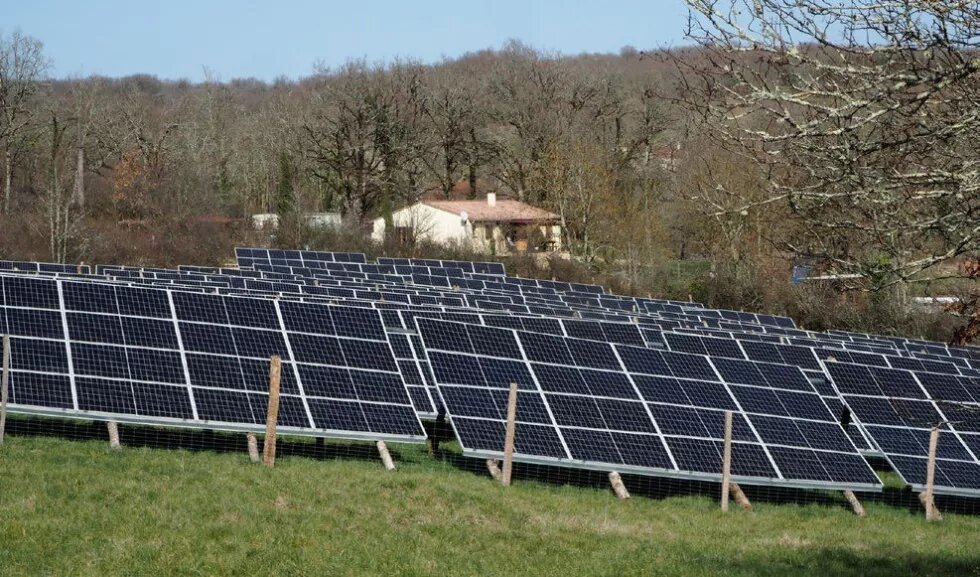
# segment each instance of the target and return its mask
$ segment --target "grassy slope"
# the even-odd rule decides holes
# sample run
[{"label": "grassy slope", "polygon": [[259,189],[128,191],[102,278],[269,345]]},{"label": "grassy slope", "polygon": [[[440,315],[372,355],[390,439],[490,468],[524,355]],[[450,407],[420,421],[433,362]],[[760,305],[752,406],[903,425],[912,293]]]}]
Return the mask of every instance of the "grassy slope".
[{"label": "grassy slope", "polygon": [[926,524],[921,514],[882,504],[868,504],[870,517],[860,520],[841,507],[756,504],[755,511],[721,514],[712,498],[692,496],[617,502],[609,491],[522,481],[507,491],[489,480],[427,457],[420,447],[398,447],[399,471],[387,474],[377,461],[348,458],[321,460],[299,457],[283,458],[274,470],[248,464],[245,454],[138,448],[110,452],[104,442],[13,436],[0,451],[0,574],[5,575],[250,575],[257,574],[302,575],[670,575],[980,575],[980,516],[948,515],[943,523]]}]

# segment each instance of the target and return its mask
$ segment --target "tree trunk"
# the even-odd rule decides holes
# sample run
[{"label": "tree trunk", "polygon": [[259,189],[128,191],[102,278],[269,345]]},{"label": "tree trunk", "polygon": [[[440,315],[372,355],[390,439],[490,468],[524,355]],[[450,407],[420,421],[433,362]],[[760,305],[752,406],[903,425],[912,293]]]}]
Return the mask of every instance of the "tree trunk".
[{"label": "tree trunk", "polygon": [[470,143],[468,168],[469,188],[471,199],[475,199],[477,195],[477,168],[476,153],[477,141],[474,127],[469,129]]},{"label": "tree trunk", "polygon": [[4,168],[4,186],[3,209],[3,213],[5,214],[9,213],[11,197],[12,195],[12,156],[9,149],[5,149]]},{"label": "tree trunk", "polygon": [[79,208],[84,207],[85,201],[84,178],[84,149],[78,147],[77,154],[77,161],[74,188],[74,196],[73,201]]},{"label": "tree trunk", "polygon": [[469,164],[469,191],[471,199],[476,199],[477,195],[477,172],[475,164]]}]

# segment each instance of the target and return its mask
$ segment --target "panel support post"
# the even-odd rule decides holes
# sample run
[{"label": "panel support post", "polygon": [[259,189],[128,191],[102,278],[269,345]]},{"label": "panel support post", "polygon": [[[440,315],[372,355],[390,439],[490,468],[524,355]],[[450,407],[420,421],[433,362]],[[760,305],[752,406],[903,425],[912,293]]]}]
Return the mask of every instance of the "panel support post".
[{"label": "panel support post", "polygon": [[253,463],[259,463],[261,460],[258,450],[258,444],[256,435],[253,433],[247,433],[247,447],[250,461]]},{"label": "panel support post", "polygon": [[511,383],[508,400],[506,428],[505,434],[504,457],[501,481],[504,486],[510,486],[511,482],[513,465],[513,457],[516,429],[516,410],[518,386],[516,383]]},{"label": "panel support post", "polygon": [[732,497],[733,497],[737,504],[739,504],[744,511],[752,511],[752,505],[747,496],[737,483],[730,483],[729,485]]},{"label": "panel support post", "polygon": [[429,437],[428,443],[428,447],[430,455],[435,456],[439,453],[441,438],[444,426],[445,426],[445,412],[443,411],[438,412],[432,428],[432,433]]},{"label": "panel support post", "polygon": [[620,500],[626,500],[630,499],[630,494],[624,484],[619,473],[615,471],[609,473],[608,477],[615,494]]},{"label": "panel support post", "polygon": [[486,459],[486,465],[488,470],[492,478],[497,481],[501,480],[502,474],[499,466],[499,462],[495,459]]},{"label": "panel support post", "polygon": [[861,503],[858,499],[854,492],[850,490],[846,490],[842,492],[849,503],[854,513],[859,517],[866,517],[866,512]]},{"label": "panel support post", "polygon": [[385,441],[379,440],[376,444],[379,454],[384,465],[386,470],[391,471],[396,469],[394,462],[387,447]]},{"label": "panel support post", "polygon": [[934,495],[935,469],[936,463],[935,464],[939,435],[939,426],[935,425],[930,432],[925,489],[922,499],[926,512],[926,519],[929,521],[938,521],[943,519],[935,504]]},{"label": "panel support post", "polygon": [[7,407],[9,396],[10,349],[10,339],[9,335],[4,335],[2,343],[2,376],[0,376],[0,445],[4,444],[5,429]]},{"label": "panel support post", "polygon": [[724,438],[723,453],[722,476],[721,506],[721,510],[726,513],[729,509],[730,474],[731,462],[731,449],[733,422],[733,415],[732,411],[726,411],[724,417]]},{"label": "panel support post", "polygon": [[120,449],[120,438],[118,428],[118,422],[109,420],[111,421],[107,421],[107,426],[109,438],[110,446],[111,449]]},{"label": "panel support post", "polygon": [[269,467],[273,467],[275,462],[276,446],[277,424],[278,419],[280,395],[281,363],[281,357],[277,355],[271,357],[267,411],[266,428],[263,451],[263,463]]}]

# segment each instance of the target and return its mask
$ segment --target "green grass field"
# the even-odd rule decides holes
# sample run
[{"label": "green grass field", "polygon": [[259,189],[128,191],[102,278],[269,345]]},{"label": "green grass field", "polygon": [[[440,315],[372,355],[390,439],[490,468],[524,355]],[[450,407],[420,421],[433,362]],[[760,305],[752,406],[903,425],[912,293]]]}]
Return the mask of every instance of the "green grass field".
[{"label": "green grass field", "polygon": [[859,520],[840,501],[803,505],[756,501],[754,511],[721,513],[712,495],[638,497],[619,503],[607,488],[552,484],[519,477],[508,490],[483,475],[453,465],[462,459],[434,459],[420,446],[393,446],[399,470],[388,473],[372,455],[370,444],[340,445],[349,457],[307,457],[286,449],[274,469],[250,464],[245,453],[138,447],[110,451],[106,442],[20,434],[9,437],[0,451],[0,575],[505,575],[614,576],[637,575],[819,576],[980,575],[980,515],[947,514],[943,523],[927,523],[919,509],[866,501],[869,517]]}]

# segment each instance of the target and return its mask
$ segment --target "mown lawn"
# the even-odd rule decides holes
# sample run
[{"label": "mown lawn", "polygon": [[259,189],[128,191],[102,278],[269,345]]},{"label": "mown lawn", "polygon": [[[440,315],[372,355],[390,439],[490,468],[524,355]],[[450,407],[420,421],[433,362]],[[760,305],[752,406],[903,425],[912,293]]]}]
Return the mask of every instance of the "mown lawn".
[{"label": "mown lawn", "polygon": [[527,575],[589,576],[662,575],[843,576],[980,575],[980,516],[948,514],[942,523],[926,523],[919,510],[867,501],[868,518],[858,519],[841,505],[756,503],[752,513],[736,509],[725,516],[711,496],[639,497],[619,503],[608,490],[519,479],[507,490],[489,479],[428,456],[422,447],[394,446],[400,470],[389,474],[370,454],[370,444],[359,457],[319,459],[286,454],[273,469],[249,464],[245,453],[126,447],[113,453],[105,442],[17,435],[0,448],[0,575]]}]

